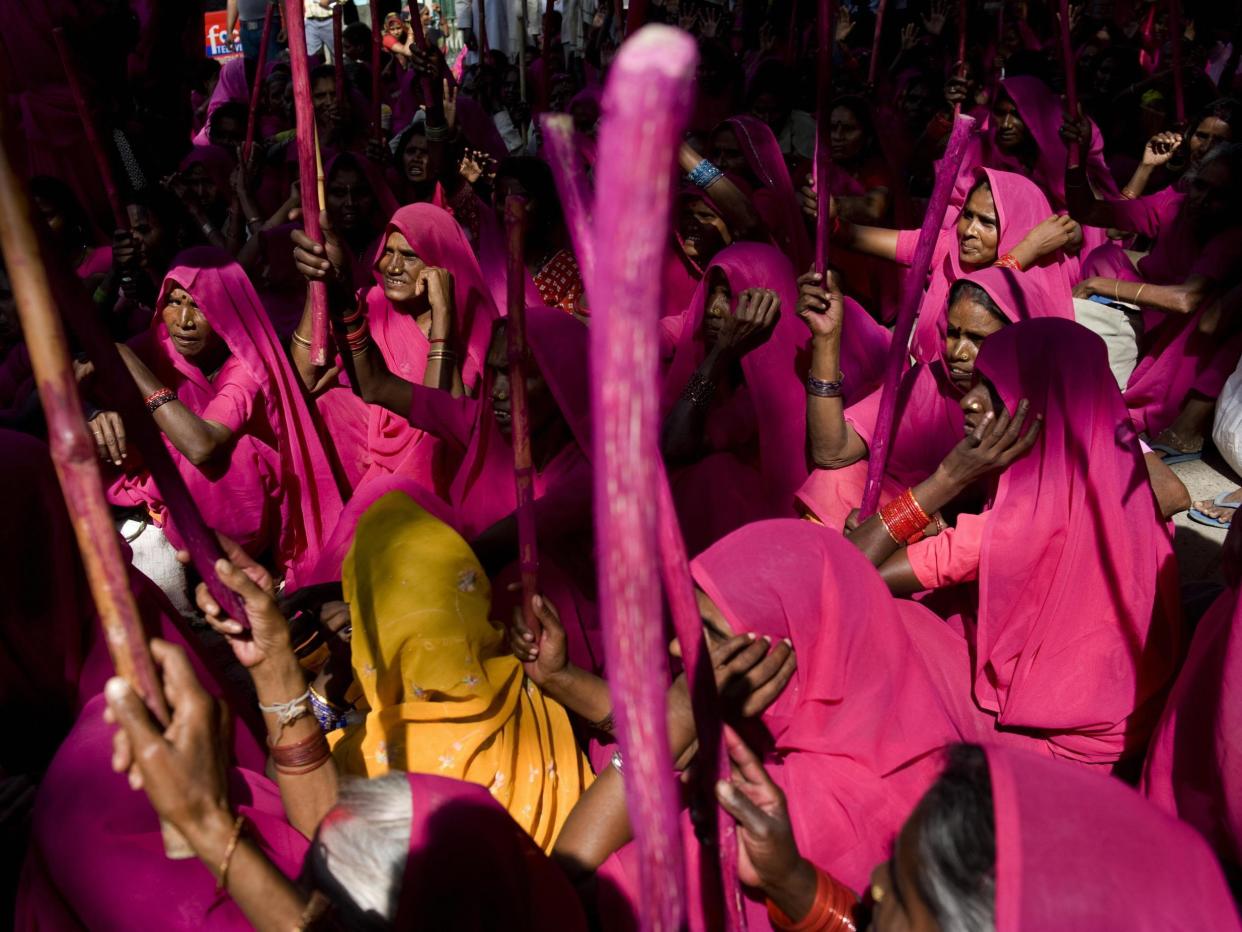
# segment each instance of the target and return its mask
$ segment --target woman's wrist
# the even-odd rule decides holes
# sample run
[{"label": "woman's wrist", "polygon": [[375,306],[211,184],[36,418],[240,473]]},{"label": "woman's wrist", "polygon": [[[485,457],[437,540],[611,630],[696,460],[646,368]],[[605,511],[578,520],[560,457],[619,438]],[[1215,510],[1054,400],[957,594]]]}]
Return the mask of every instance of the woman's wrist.
[{"label": "woman's wrist", "polygon": [[771,883],[765,883],[762,888],[766,898],[776,905],[785,916],[797,922],[806,917],[815,902],[819,880],[818,872],[814,865],[800,855],[797,864]]},{"label": "woman's wrist", "polygon": [[290,646],[267,656],[263,661],[249,669],[254,683],[259,704],[272,705],[291,701],[305,692],[307,685],[306,677]]},{"label": "woman's wrist", "polygon": [[202,862],[215,874],[223,860],[235,827],[236,818],[226,805],[221,803],[210,808],[190,822],[176,826]]},{"label": "woman's wrist", "polygon": [[812,337],[812,355],[810,369],[810,375],[818,379],[835,380],[840,377],[840,334],[839,330],[830,336],[816,335]]}]

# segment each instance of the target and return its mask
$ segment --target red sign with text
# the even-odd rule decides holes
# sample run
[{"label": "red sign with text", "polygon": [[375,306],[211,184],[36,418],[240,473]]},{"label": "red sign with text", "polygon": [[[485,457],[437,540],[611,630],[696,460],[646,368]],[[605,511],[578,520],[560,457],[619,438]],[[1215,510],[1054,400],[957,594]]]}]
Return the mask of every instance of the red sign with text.
[{"label": "red sign with text", "polygon": [[207,56],[222,62],[241,56],[240,34],[235,27],[232,37],[226,34],[227,16],[225,10],[204,13],[204,31],[205,49]]}]

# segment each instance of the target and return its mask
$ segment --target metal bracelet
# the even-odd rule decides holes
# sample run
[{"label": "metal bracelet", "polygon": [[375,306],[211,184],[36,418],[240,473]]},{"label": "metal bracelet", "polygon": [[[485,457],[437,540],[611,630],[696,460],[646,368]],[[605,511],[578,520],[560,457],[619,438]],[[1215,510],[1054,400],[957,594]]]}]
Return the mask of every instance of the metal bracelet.
[{"label": "metal bracelet", "polygon": [[824,380],[808,375],[806,383],[807,393],[817,397],[828,398],[842,397],[843,376],[835,380]]},{"label": "metal bracelet", "polygon": [[696,371],[691,377],[681,396],[685,400],[693,407],[700,408],[708,406],[711,402],[715,394],[716,387],[715,383]]},{"label": "metal bracelet", "polygon": [[687,175],[687,179],[699,188],[704,189],[708,187],[723,176],[723,171],[708,160],[702,159]]}]

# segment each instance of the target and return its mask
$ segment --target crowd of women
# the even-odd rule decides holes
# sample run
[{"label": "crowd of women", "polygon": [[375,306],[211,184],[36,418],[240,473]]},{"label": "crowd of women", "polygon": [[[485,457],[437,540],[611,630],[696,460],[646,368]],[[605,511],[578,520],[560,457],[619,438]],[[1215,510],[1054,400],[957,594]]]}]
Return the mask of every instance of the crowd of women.
[{"label": "crowd of women", "polygon": [[[1223,585],[1189,585],[1173,552],[1173,515],[1228,530],[1242,489],[1193,503],[1173,467],[1214,449],[1242,474],[1242,140],[1234,22],[1217,3],[1095,2],[1068,9],[1071,61],[1063,62],[1056,5],[1036,0],[839,4],[830,38],[834,100],[815,119],[816,4],[650,0],[644,15],[694,34],[699,53],[694,116],[676,153],[673,222],[659,266],[660,450],[687,551],[732,769],[710,799],[694,791],[700,736],[678,642],[671,643],[667,741],[686,790],[681,822],[688,927],[847,930],[1238,929],[1242,865],[1242,530],[1220,535]],[[47,426],[7,274],[0,275],[0,482],[10,519],[0,541],[0,702],[11,737],[0,745],[0,905],[20,929],[636,929],[644,902],[599,613],[589,337],[594,308],[550,165],[540,115],[569,113],[574,154],[595,195],[622,180],[598,172],[603,88],[626,28],[623,6],[547,11],[545,40],[511,57],[471,30],[453,61],[377,2],[376,73],[367,25],[348,25],[337,63],[309,62],[321,170],[321,240],[304,233],[291,65],[283,40],[259,60],[202,61],[200,26],[177,5],[140,1],[0,11],[0,71],[49,277],[78,291],[108,332],[191,495],[227,553],[215,570],[247,616],[228,617],[191,566],[183,530],[152,477],[114,388],[83,352],[73,362],[86,419],[172,719],[159,727],[112,665],[46,442]],[[513,440],[515,368],[525,382],[540,591],[523,615]],[[117,226],[57,58],[51,27],[64,27],[126,220]],[[919,306],[890,425],[882,396],[894,322],[907,292]],[[935,178],[956,170],[925,281],[909,277]],[[735,824],[740,907],[722,897],[712,812]],[[509,264],[503,208],[511,194],[526,200],[529,227],[518,263]],[[941,160],[957,112],[976,118],[960,170]],[[327,360],[315,362],[312,290],[324,289],[330,324]],[[509,295],[525,294],[526,359],[509,352]],[[886,445],[877,512],[860,511],[873,449]],[[812,267],[817,224],[831,238],[827,275]],[[831,147],[831,172],[813,177],[816,136]],[[1066,66],[1077,80],[1078,113],[1065,107]]]}]

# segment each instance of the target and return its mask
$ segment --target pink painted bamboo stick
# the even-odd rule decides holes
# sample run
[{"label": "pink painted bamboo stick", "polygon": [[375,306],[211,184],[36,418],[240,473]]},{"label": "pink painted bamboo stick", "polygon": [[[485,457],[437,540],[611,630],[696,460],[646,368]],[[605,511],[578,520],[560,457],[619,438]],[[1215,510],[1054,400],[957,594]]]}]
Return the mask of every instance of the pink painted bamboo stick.
[{"label": "pink painted bamboo stick", "polygon": [[505,200],[505,217],[507,236],[507,318],[506,331],[509,369],[509,386],[512,414],[512,433],[520,568],[523,595],[522,602],[524,623],[537,640],[542,629],[533,609],[533,598],[538,590],[538,557],[534,502],[534,473],[531,448],[529,413],[526,391],[528,360],[525,309],[525,292],[526,270],[524,257],[527,216],[525,198],[511,195]]},{"label": "pink painted bamboo stick", "polygon": [[870,447],[867,478],[861,508],[861,516],[864,520],[876,511],[889,451],[889,443],[893,429],[898,389],[908,357],[908,345],[918,313],[934,247],[941,231],[951,195],[975,121],[971,116],[959,114],[955,120],[945,153],[938,166],[933,190],[917,242],[912,263],[907,275],[898,317],[893,335],[885,373],[875,435]]},{"label": "pink painted bamboo stick", "polygon": [[333,45],[332,49],[334,72],[334,80],[337,106],[343,113],[346,103],[346,83],[344,65],[343,42],[343,23],[344,7],[338,3],[332,9]]},{"label": "pink painted bamboo stick", "polygon": [[[316,119],[311,94],[307,50],[305,39],[303,0],[285,0],[286,29],[293,85],[302,215],[304,232],[316,242],[323,243],[319,219],[320,205],[315,193],[318,189],[318,175],[316,165]],[[327,361],[328,321],[328,306],[326,284],[322,282],[309,282],[308,297],[311,303],[312,327],[310,358],[313,365],[325,365]]]},{"label": "pink painted bamboo stick", "polygon": [[1181,0],[1169,0],[1169,31],[1172,48],[1175,114],[1175,119],[1179,129],[1184,129],[1186,118],[1185,105],[1182,44],[1183,40],[1183,30],[1181,14]]},{"label": "pink painted bamboo stick", "polygon": [[87,102],[74,61],[73,54],[61,27],[54,27],[53,36],[69,88],[92,156],[100,173],[101,179],[117,229],[129,229],[128,215],[120,197],[113,178],[110,161],[102,145],[94,119]]},{"label": "pink painted bamboo stick", "polygon": [[835,23],[833,0],[819,0],[818,19],[817,94],[817,114],[816,145],[814,155],[814,174],[817,198],[815,269],[821,274],[825,273],[828,265],[830,233],[830,187],[829,183],[831,163],[830,126],[832,102],[831,65]]},{"label": "pink painted bamboo stick", "polygon": [[382,84],[383,26],[376,16],[372,21],[371,81],[372,132],[373,138],[382,142],[384,138],[382,122],[383,90]]},{"label": "pink painted bamboo stick", "polygon": [[878,76],[879,58],[881,52],[882,32],[887,0],[879,0],[876,13],[875,29],[873,39],[871,57],[868,70],[868,85],[874,87]]},{"label": "pink painted bamboo stick", "polygon": [[663,281],[649,270],[658,268],[670,228],[674,154],[691,112],[697,52],[693,38],[668,26],[650,25],[629,38],[617,55],[606,86],[599,175],[610,182],[599,191],[596,204],[596,315],[591,327],[593,440],[595,469],[595,514],[599,577],[599,602],[620,741],[624,755],[624,788],[640,861],[641,923],[644,930],[677,930],[682,925],[684,876],[677,799],[666,725],[667,654],[663,640],[659,568],[657,564],[659,467],[658,312]]},{"label": "pink painted bamboo stick", "polygon": [[[1068,0],[1059,0],[1059,19],[1061,47],[1063,63],[1066,106],[1071,119],[1077,119],[1080,115],[1079,111],[1076,81],[1076,65],[1072,45]],[[1081,146],[1077,142],[1069,144],[1069,164],[1074,167],[1081,163]]]},{"label": "pink painted bamboo stick", "polygon": [[250,97],[250,105],[247,118],[246,133],[242,151],[242,164],[248,166],[253,147],[258,113],[264,82],[264,76],[271,31],[277,5],[269,3],[266,10],[261,37],[261,43],[257,59]]},{"label": "pink painted bamboo stick", "polygon": [[595,272],[595,244],[591,234],[591,195],[583,167],[574,145],[572,117],[567,114],[549,114],[541,114],[540,121],[546,156],[551,168],[563,209],[577,261],[590,299],[590,291]]},{"label": "pink painted bamboo stick", "polygon": [[37,387],[47,421],[50,450],[80,550],[108,648],[118,674],[127,680],[162,724],[169,724],[169,712],[147,645],[143,625],[134,600],[117,533],[104,492],[95,445],[84,419],[66,336],[52,292],[31,221],[29,203],[4,146],[0,144],[0,245],[14,295]]}]

